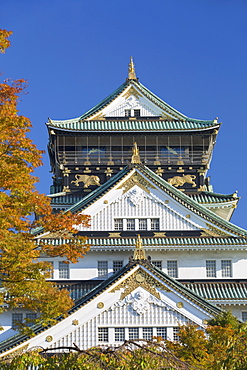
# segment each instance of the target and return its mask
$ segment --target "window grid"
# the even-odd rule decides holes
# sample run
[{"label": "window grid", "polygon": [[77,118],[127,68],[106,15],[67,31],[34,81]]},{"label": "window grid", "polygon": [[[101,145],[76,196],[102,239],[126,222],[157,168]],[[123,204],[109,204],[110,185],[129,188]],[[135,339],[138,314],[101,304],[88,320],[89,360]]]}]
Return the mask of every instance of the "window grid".
[{"label": "window grid", "polygon": [[48,261],[51,266],[48,268],[48,272],[50,273],[50,277],[48,278],[53,279],[54,279],[54,265],[53,261]]},{"label": "window grid", "polygon": [[23,313],[12,313],[12,328],[15,329],[19,326],[16,324],[19,324],[23,322]]},{"label": "window grid", "polygon": [[216,277],[216,261],[214,260],[207,260],[206,263],[206,277]]},{"label": "window grid", "polygon": [[108,328],[98,328],[98,341],[101,342],[108,342]]},{"label": "window grid", "polygon": [[139,339],[139,328],[137,327],[132,327],[134,328],[129,328],[129,340]]},{"label": "window grid", "polygon": [[231,260],[223,260],[222,259],[221,264],[222,277],[232,277],[232,265]]},{"label": "window grid", "polygon": [[173,341],[179,341],[180,339],[179,334],[178,336],[179,332],[179,327],[173,327]]},{"label": "window grid", "polygon": [[160,260],[161,261],[158,260],[156,261],[152,261],[152,264],[156,267],[160,269],[162,269],[162,261]]},{"label": "window grid", "polygon": [[159,219],[157,218],[158,219],[154,218],[156,219],[150,219],[150,223],[151,227],[150,225],[151,230],[159,230],[160,226],[159,228]]},{"label": "window grid", "polygon": [[147,230],[147,219],[139,219],[139,230]]},{"label": "window grid", "polygon": [[134,117],[140,117],[140,109],[134,109]]},{"label": "window grid", "polygon": [[242,320],[243,322],[247,322],[247,311],[243,311],[242,314]]},{"label": "window grid", "polygon": [[143,339],[147,340],[151,340],[153,336],[153,328],[151,327],[146,327],[142,329],[143,333]]},{"label": "window grid", "polygon": [[108,261],[98,261],[98,277],[105,278],[108,276]]},{"label": "window grid", "polygon": [[69,277],[69,264],[66,263],[62,261],[59,261],[59,278],[62,279],[68,279]]},{"label": "window grid", "polygon": [[131,230],[131,231],[135,230],[135,219],[127,219],[126,222],[126,226],[127,230]]},{"label": "window grid", "polygon": [[[35,313],[26,313],[26,319],[34,320],[37,319],[37,314]],[[26,324],[29,328],[30,327],[35,324],[34,323],[34,322],[26,322]]]},{"label": "window grid", "polygon": [[123,219],[115,219],[114,222],[114,230],[123,230]]},{"label": "window grid", "polygon": [[131,115],[131,109],[126,109],[125,111],[125,115],[126,117],[130,117]]},{"label": "window grid", "polygon": [[123,266],[123,261],[113,261],[113,273],[114,273],[120,270]]},{"label": "window grid", "polygon": [[157,335],[157,337],[160,337],[164,339],[167,339],[167,328],[165,327],[157,327],[156,331]]},{"label": "window grid", "polygon": [[170,277],[174,278],[178,278],[178,272],[177,261],[167,261],[167,273]]},{"label": "window grid", "polygon": [[117,342],[121,342],[125,340],[125,328],[115,328],[115,341]]}]

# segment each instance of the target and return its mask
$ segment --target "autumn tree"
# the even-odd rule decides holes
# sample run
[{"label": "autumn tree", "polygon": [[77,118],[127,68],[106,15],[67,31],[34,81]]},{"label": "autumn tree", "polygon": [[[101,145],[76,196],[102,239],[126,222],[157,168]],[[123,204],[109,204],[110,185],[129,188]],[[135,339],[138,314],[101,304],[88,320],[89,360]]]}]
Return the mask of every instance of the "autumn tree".
[{"label": "autumn tree", "polygon": [[[9,309],[23,308],[40,313],[40,319],[46,324],[59,315],[64,315],[73,304],[66,290],[59,290],[46,280],[50,275],[49,271],[51,267],[47,262],[40,261],[39,256],[44,253],[49,256],[63,256],[68,263],[75,262],[87,252],[88,248],[84,245],[85,239],[77,235],[74,225],[82,224],[87,227],[89,220],[88,216],[76,215],[69,213],[64,213],[56,215],[52,214],[49,198],[35,190],[36,178],[33,173],[35,169],[42,164],[42,153],[27,136],[31,128],[31,123],[29,119],[19,114],[17,107],[19,99],[26,87],[26,82],[22,79],[15,81],[3,81],[0,85],[0,277],[1,281],[0,300],[1,313],[3,305]],[[66,241],[57,248],[43,244],[37,244],[37,240],[31,231],[38,226],[43,232],[50,231],[55,231],[60,238]],[[0,30],[0,52],[4,52],[10,44],[8,38],[11,33],[5,30]],[[34,221],[32,216],[35,212],[38,220]]]},{"label": "autumn tree", "polygon": [[199,329],[196,325],[192,324],[181,326],[179,334],[180,340],[177,342],[171,342],[167,341],[167,348],[174,353],[177,357],[193,366],[200,369],[221,370],[247,370],[247,324],[240,322],[229,312],[224,312],[209,321],[206,330]]}]

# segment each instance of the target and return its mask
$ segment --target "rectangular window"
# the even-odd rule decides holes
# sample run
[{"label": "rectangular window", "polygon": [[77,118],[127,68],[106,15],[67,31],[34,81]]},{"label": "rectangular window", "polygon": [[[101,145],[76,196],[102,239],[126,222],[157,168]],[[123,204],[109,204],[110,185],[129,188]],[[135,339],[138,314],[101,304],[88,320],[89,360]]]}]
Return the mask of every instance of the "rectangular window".
[{"label": "rectangular window", "polygon": [[139,230],[147,230],[147,219],[139,219]]},{"label": "rectangular window", "polygon": [[114,230],[123,230],[123,219],[115,219],[114,222]]},{"label": "rectangular window", "polygon": [[59,278],[62,279],[69,279],[69,264],[66,263],[62,261],[59,261]]},{"label": "rectangular window", "polygon": [[103,278],[107,278],[108,276],[108,261],[98,261],[98,277]]},{"label": "rectangular window", "polygon": [[216,261],[214,260],[207,260],[206,263],[206,277],[216,277]]},{"label": "rectangular window", "polygon": [[123,261],[113,261],[113,273],[114,273],[120,270],[123,266]]},{"label": "rectangular window", "polygon": [[127,230],[131,231],[135,230],[135,219],[128,219],[127,218],[126,223]]},{"label": "rectangular window", "polygon": [[143,329],[143,339],[147,340],[151,340],[153,336],[153,330],[152,326],[151,328],[146,327],[144,328]]},{"label": "rectangular window", "polygon": [[156,267],[162,270],[162,261],[152,261],[152,264]]},{"label": "rectangular window", "polygon": [[167,339],[167,328],[165,327],[159,327],[156,329],[157,335],[157,337],[160,337],[164,339]]},{"label": "rectangular window", "polygon": [[131,115],[131,109],[126,109],[125,112],[125,117],[130,117]]},{"label": "rectangular window", "polygon": [[179,327],[173,327],[173,341],[179,341],[180,339],[179,334],[178,336],[179,332]]},{"label": "rectangular window", "polygon": [[223,260],[222,259],[221,264],[222,277],[232,277],[232,264],[231,260]]},{"label": "rectangular window", "polygon": [[14,329],[18,328],[18,324],[24,323],[23,322],[23,313],[12,313],[12,328]]},{"label": "rectangular window", "polygon": [[115,328],[115,341],[117,342],[121,342],[125,340],[125,328]]},{"label": "rectangular window", "polygon": [[129,328],[129,340],[139,339],[139,328],[137,327],[133,327],[135,328]]},{"label": "rectangular window", "polygon": [[242,314],[242,320],[243,322],[247,322],[247,311],[243,311]]},{"label": "rectangular window", "polygon": [[159,220],[158,218],[156,219],[152,219],[150,220],[150,224],[151,230],[159,230],[160,228],[159,224]]},{"label": "rectangular window", "polygon": [[140,109],[134,109],[134,117],[140,117]]},{"label": "rectangular window", "polygon": [[167,273],[170,277],[174,278],[178,278],[178,272],[177,261],[167,261]]},{"label": "rectangular window", "polygon": [[98,341],[101,342],[108,342],[108,328],[98,328]]},{"label": "rectangular window", "polygon": [[[30,320],[33,320],[37,319],[37,314],[35,313],[27,313],[26,315],[26,319]],[[35,324],[34,323],[33,321],[32,322],[28,322],[27,320],[26,324],[29,328],[30,327]]]}]

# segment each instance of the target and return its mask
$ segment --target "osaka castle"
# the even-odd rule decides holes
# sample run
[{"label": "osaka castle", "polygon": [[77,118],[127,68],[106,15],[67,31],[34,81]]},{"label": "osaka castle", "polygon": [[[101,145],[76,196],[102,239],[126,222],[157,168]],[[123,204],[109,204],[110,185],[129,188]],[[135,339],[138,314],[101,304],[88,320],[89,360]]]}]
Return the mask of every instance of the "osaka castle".
[{"label": "osaka castle", "polygon": [[[14,332],[16,322],[37,314],[20,309],[2,315],[3,328],[0,346],[1,356],[39,346],[52,349],[75,344],[82,349],[98,346],[116,346],[129,339],[150,339],[157,336],[177,341],[178,327],[191,321],[203,329],[208,319],[227,309],[242,321],[247,321],[247,231],[231,223],[231,217],[237,206],[239,199],[236,193],[226,195],[215,193],[207,175],[220,125],[218,119],[204,120],[190,118],[169,105],[143,85],[136,76],[134,64],[131,58],[126,79],[123,84],[107,97],[77,118],[62,120],[48,119],[47,126],[49,137],[48,149],[53,180],[50,197],[54,212],[82,213],[91,217],[90,228],[79,227],[80,234],[86,236],[90,251],[77,264],[66,264],[62,258],[41,257],[53,265],[52,281],[60,287],[68,289],[75,304],[64,319],[58,318],[53,326],[45,327],[39,324],[33,327],[34,337]],[[34,231],[37,241],[58,245],[63,242],[55,235],[38,229]]]}]

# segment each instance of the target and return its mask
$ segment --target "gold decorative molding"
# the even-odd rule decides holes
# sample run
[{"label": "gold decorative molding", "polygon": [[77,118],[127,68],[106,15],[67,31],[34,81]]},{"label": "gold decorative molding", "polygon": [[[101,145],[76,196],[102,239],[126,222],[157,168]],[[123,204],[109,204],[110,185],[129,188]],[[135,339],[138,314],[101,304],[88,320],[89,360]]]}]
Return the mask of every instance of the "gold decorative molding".
[{"label": "gold decorative molding", "polygon": [[158,167],[155,172],[156,172],[156,174],[162,177],[163,172],[164,174],[164,169],[163,169],[160,167]]},{"label": "gold decorative molding", "polygon": [[206,224],[208,228],[206,229],[207,228],[203,228],[201,229],[205,232],[204,233],[200,235],[202,236],[216,236],[214,237],[223,236],[229,236],[229,233],[227,233],[207,223]]},{"label": "gold decorative molding", "polygon": [[167,180],[169,184],[175,186],[175,187],[182,186],[186,183],[192,184],[192,187],[196,187],[196,185],[195,181],[192,180],[196,179],[196,177],[195,175],[185,175],[181,176],[175,176],[172,178],[170,178]]},{"label": "gold decorative molding", "polygon": [[131,96],[135,96],[135,98],[139,100],[139,97],[143,97],[142,96],[132,85],[123,96],[126,99],[130,97]]},{"label": "gold decorative molding", "polygon": [[109,233],[109,237],[120,238],[121,237],[121,233]]},{"label": "gold decorative molding", "polygon": [[162,284],[140,268],[138,270],[125,280],[119,284],[113,289],[110,291],[113,292],[113,293],[121,289],[125,290],[121,293],[120,299],[122,300],[123,299],[138,287],[141,287],[157,298],[160,299],[160,293],[155,288],[159,288],[167,292],[170,292],[170,288],[169,290],[164,284]]},{"label": "gold decorative molding", "polygon": [[79,325],[79,320],[75,319],[73,320],[72,321],[72,325],[76,326]]},{"label": "gold decorative molding", "polygon": [[73,183],[75,183],[75,186],[79,186],[79,183],[82,182],[83,182],[83,186],[84,188],[88,188],[90,186],[95,185],[100,186],[100,178],[98,176],[92,175],[91,176],[87,175],[83,175],[75,174],[75,180],[71,181],[71,185]]},{"label": "gold decorative molding", "polygon": [[17,349],[15,349],[7,354],[7,355],[2,357],[2,359],[8,360],[11,359],[16,356],[21,354],[28,349],[29,345],[29,343],[28,343]]},{"label": "gold decorative molding", "polygon": [[153,235],[153,237],[166,237],[166,233],[164,232],[154,232]]},{"label": "gold decorative molding", "polygon": [[93,117],[92,120],[105,120],[105,118],[103,114],[101,113],[99,113],[99,114]]},{"label": "gold decorative molding", "polygon": [[108,178],[109,175],[111,177],[113,171],[114,170],[109,167],[107,167],[107,168],[104,172]]},{"label": "gold decorative molding", "polygon": [[104,308],[104,303],[103,302],[100,302],[97,304],[97,308],[101,309]]},{"label": "gold decorative molding", "polygon": [[183,302],[177,302],[176,306],[179,308],[183,308],[184,306]]},{"label": "gold decorative molding", "polygon": [[125,193],[134,186],[137,185],[142,189],[149,194],[150,192],[151,191],[147,188],[154,188],[154,186],[145,179],[138,173],[136,173],[133,175],[117,188],[118,189],[125,189],[123,190],[123,194]]},{"label": "gold decorative molding", "polygon": [[46,342],[51,342],[53,339],[54,338],[50,335],[48,335],[45,339]]}]

